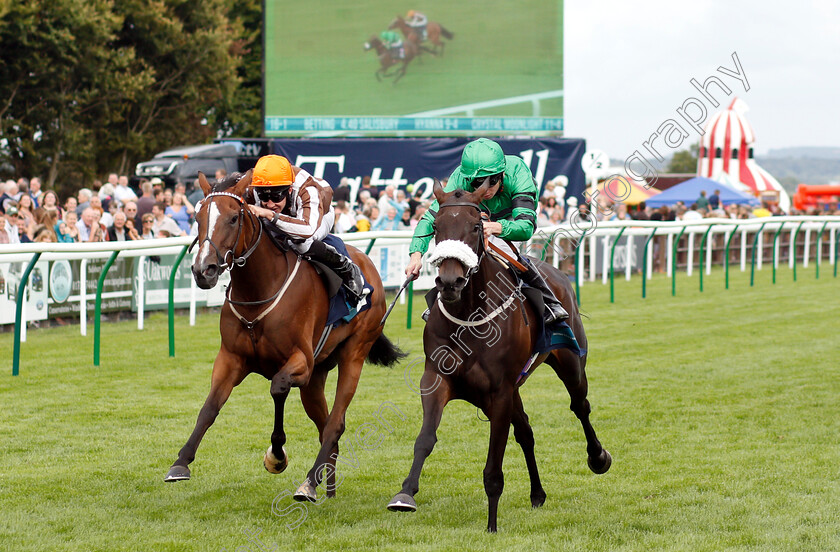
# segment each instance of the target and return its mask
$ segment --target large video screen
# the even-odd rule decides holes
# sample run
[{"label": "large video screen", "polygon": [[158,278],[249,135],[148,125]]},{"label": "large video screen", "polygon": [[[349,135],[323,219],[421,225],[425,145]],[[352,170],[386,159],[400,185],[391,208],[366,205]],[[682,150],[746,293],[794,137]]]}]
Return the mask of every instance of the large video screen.
[{"label": "large video screen", "polygon": [[[423,0],[415,3],[409,0],[265,0],[265,29],[264,106],[266,135],[420,135],[502,133],[559,134],[563,129],[563,0]],[[412,9],[425,17],[426,27],[403,26]],[[383,36],[392,46],[384,46],[382,33],[391,30],[396,34]],[[415,16],[415,25],[424,18]]]}]

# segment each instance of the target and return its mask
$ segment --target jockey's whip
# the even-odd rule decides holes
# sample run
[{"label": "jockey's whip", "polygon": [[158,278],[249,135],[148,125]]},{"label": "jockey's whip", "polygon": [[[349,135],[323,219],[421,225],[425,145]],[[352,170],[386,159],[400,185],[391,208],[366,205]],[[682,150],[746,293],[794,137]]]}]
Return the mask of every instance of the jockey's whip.
[{"label": "jockey's whip", "polygon": [[417,278],[417,276],[413,275],[409,275],[398,291],[395,298],[387,310],[380,323],[380,326],[384,325],[386,320],[395,306],[397,301],[402,293],[408,285],[411,282]]}]

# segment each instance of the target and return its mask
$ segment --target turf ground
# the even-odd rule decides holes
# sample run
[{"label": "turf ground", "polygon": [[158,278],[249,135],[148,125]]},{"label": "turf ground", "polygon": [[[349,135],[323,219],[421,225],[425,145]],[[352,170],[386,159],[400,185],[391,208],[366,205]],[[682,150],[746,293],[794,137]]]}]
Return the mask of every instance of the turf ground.
[{"label": "turf ground", "polygon": [[[533,93],[563,89],[562,22],[562,2],[541,0],[462,2],[431,0],[410,7],[404,0],[381,0],[285,2],[267,0],[266,6],[265,116],[331,115],[399,115]],[[409,7],[420,10],[432,21],[439,22],[456,36],[447,43],[444,57],[434,57],[427,54],[410,62],[406,74],[395,87],[389,78],[379,83],[373,74],[380,66],[374,51],[364,52],[363,45],[367,40],[385,30],[398,14],[405,15]],[[531,116],[530,103],[476,113],[480,115]],[[541,103],[542,116],[562,116],[562,99],[552,99]]]},{"label": "turf ground", "polygon": [[[166,318],[155,314],[141,333],[133,323],[103,324],[101,368],[92,368],[92,338],[79,338],[77,327],[29,331],[19,377],[10,376],[12,335],[0,335],[0,358],[8,359],[0,384],[0,550],[101,551],[260,550],[244,532],[258,530],[261,543],[291,550],[545,550],[826,551],[840,548],[840,486],[838,476],[840,417],[838,365],[838,281],[824,266],[821,280],[800,267],[796,284],[787,268],[779,271],[779,283],[771,286],[769,270],[760,272],[752,289],[747,275],[735,271],[728,292],[719,271],[706,279],[706,293],[697,293],[697,278],[680,277],[677,297],[670,296],[670,281],[659,276],[650,283],[648,300],[640,299],[640,280],[616,282],[616,304],[609,304],[609,286],[586,284],[582,296],[591,349],[588,369],[593,424],[615,460],[609,473],[597,477],[586,468],[583,432],[568,407],[568,395],[548,367],[541,367],[522,390],[536,437],[536,452],[548,498],[541,510],[530,509],[528,478],[521,452],[511,436],[505,461],[506,487],[500,503],[499,534],[486,535],[486,500],[481,479],[490,429],[465,402],[451,403],[445,411],[438,444],[423,470],[416,514],[395,514],[384,509],[408,472],[421,416],[419,399],[406,386],[403,370],[367,366],[348,416],[342,453],[355,452],[355,467],[346,466],[337,498],[309,508],[307,518],[295,530],[285,527],[295,519],[271,514],[272,501],[295,488],[315,457],[318,437],[293,391],[285,414],[291,465],[283,475],[268,475],[261,463],[274,415],[267,382],[253,375],[237,388],[199,449],[191,481],[166,485],[162,479],[190,432],[209,385],[210,368],[218,343],[217,314],[201,315],[195,328],[178,319],[176,359],[168,358]],[[366,423],[375,423],[380,403],[392,401],[407,418],[385,415],[394,428],[377,446],[365,451],[354,434]],[[387,333],[415,358],[421,354],[419,308],[413,331],[404,330],[405,310],[399,306],[388,322]]]}]

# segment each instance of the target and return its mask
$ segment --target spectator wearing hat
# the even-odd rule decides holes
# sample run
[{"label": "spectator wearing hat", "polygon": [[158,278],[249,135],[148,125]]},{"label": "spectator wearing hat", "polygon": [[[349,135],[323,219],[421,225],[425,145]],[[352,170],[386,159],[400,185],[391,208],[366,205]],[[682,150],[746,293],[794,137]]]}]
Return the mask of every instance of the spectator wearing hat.
[{"label": "spectator wearing hat", "polygon": [[0,244],[19,244],[20,240],[18,232],[18,220],[19,218],[17,208],[13,205],[9,205],[4,214],[0,214]]}]

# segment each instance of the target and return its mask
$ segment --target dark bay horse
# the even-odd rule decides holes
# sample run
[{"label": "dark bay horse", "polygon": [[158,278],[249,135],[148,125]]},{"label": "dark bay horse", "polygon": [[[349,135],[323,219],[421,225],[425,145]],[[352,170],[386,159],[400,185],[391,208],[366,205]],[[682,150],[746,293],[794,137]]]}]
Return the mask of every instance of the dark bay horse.
[{"label": "dark bay horse", "polygon": [[[497,510],[504,483],[502,464],[511,424],[517,441],[523,450],[531,482],[530,498],[533,507],[540,507],[547,498],[540,481],[534,453],[534,437],[520,397],[519,380],[532,355],[539,325],[534,322],[539,316],[529,302],[519,303],[516,281],[502,265],[486,253],[479,203],[490,184],[486,181],[474,193],[461,190],[445,193],[438,182],[433,193],[441,206],[435,223],[438,300],[432,307],[424,333],[425,368],[420,384],[423,412],[422,426],[415,443],[413,464],[400,492],[389,503],[388,508],[397,511],[414,511],[422,467],[437,441],[437,431],[445,404],[454,399],[463,399],[480,408],[490,420],[490,443],[484,474],[484,485],[489,502],[488,531],[495,532],[497,527]],[[588,465],[594,473],[605,473],[611,465],[611,456],[601,445],[589,420],[590,405],[587,399],[588,386],[585,370],[586,359],[565,348],[536,356],[532,366],[548,363],[564,383],[571,398],[571,408],[582,424],[587,444]],[[581,349],[588,346],[570,279],[549,265],[538,263],[539,270],[570,315],[568,322]]]},{"label": "dark bay horse", "polygon": [[[335,463],[338,453],[338,442],[345,428],[345,412],[354,395],[365,358],[376,364],[392,365],[404,355],[384,336],[380,323],[386,307],[382,283],[374,266],[368,257],[353,247],[348,247],[351,256],[373,288],[370,307],[348,322],[334,328],[319,352],[314,349],[324,333],[328,306],[327,291],[314,267],[290,250],[280,250],[264,232],[259,220],[249,209],[244,198],[252,177],[250,171],[243,177],[235,173],[211,188],[203,174],[198,177],[205,197],[197,213],[199,250],[191,269],[197,284],[203,289],[213,288],[224,269],[231,269],[231,281],[220,317],[221,346],[214,363],[209,394],[199,414],[194,430],[166,476],[166,481],[190,479],[189,468],[201,440],[235,387],[251,372],[270,380],[270,392],[275,405],[274,429],[263,462],[270,473],[281,473],[287,465],[283,419],[284,405],[291,387],[298,387],[305,411],[318,428],[321,448],[307,478],[294,495],[297,500],[316,500],[316,488],[327,472],[327,497],[335,494]],[[328,409],[324,390],[327,373],[338,365],[338,383],[332,411]]]},{"label": "dark bay horse", "polygon": [[434,45],[432,49],[421,45],[425,41],[418,35],[418,31],[410,26],[408,24],[402,16],[398,15],[389,26],[389,30],[399,29],[403,34],[407,42],[414,42],[418,48],[436,55],[443,55],[446,43],[440,37],[450,40],[454,39],[454,34],[437,22],[429,21],[426,26],[426,39]]},{"label": "dark bay horse", "polygon": [[[392,84],[395,84],[405,75],[408,64],[417,56],[418,50],[417,44],[408,40],[403,40],[403,58],[395,57],[390,49],[386,47],[382,41],[377,36],[372,36],[364,46],[365,52],[372,49],[377,52],[380,67],[375,73],[377,80],[381,81],[383,77],[387,77],[396,76]],[[397,64],[402,64],[390,73],[387,72],[388,69]]]}]

